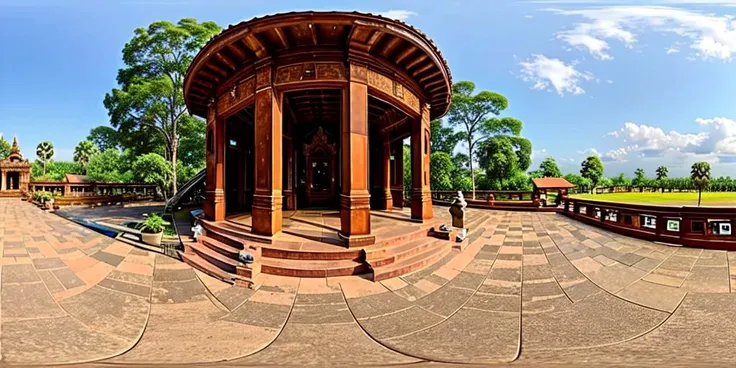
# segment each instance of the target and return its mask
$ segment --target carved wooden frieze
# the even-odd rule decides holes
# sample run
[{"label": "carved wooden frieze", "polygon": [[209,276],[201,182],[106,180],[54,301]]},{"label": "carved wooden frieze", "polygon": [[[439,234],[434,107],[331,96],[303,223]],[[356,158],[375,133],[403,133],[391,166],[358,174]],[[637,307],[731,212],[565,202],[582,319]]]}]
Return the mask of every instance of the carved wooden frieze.
[{"label": "carved wooden frieze", "polygon": [[255,88],[260,89],[271,85],[271,74],[272,70],[271,66],[267,66],[261,68],[256,71],[256,84]]},{"label": "carved wooden frieze", "polygon": [[350,76],[351,80],[359,82],[367,83],[368,79],[369,72],[366,66],[361,65],[357,64],[350,64]]},{"label": "carved wooden frieze", "polygon": [[[252,77],[235,84],[231,90],[220,96],[217,102],[217,113],[220,114],[225,113],[233,107],[253,97],[255,93],[255,79]],[[210,119],[208,115],[208,122]]]},{"label": "carved wooden frieze", "polygon": [[401,101],[414,112],[419,113],[420,111],[420,103],[418,97],[406,88],[400,83],[386,76],[371,70],[367,70],[367,82],[370,87],[378,90]]},{"label": "carved wooden frieze", "polygon": [[344,81],[347,79],[344,65],[340,63],[310,63],[312,62],[289,65],[280,67],[276,70],[275,85],[281,85],[309,81]]}]

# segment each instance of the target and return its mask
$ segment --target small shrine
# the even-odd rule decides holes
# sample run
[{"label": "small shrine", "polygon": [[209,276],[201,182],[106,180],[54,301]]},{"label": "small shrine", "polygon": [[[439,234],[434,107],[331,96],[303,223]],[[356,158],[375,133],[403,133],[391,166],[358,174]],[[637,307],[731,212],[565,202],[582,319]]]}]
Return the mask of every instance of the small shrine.
[{"label": "small shrine", "polygon": [[28,160],[23,158],[18,145],[17,137],[14,137],[10,152],[7,157],[0,161],[0,197],[19,197],[26,194],[29,190],[30,174],[31,165]]}]

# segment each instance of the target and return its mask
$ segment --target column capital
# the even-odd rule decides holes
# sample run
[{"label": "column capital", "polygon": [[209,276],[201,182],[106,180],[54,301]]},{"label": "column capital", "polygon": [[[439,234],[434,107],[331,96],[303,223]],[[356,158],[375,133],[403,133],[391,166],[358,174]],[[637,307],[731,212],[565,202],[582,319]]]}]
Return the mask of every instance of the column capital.
[{"label": "column capital", "polygon": [[358,83],[367,84],[368,67],[365,64],[353,62],[349,62],[349,79],[351,83]]}]

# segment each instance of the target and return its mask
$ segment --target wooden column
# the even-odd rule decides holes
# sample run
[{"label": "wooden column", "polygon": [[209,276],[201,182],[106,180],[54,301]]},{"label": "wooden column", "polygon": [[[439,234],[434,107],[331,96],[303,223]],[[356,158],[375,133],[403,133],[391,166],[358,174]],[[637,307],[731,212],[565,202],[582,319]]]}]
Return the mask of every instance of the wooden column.
[{"label": "wooden column", "polygon": [[421,111],[421,118],[412,122],[411,150],[412,156],[411,160],[412,168],[411,218],[424,220],[433,218],[429,176],[430,172],[430,127],[429,106],[423,103]]},{"label": "wooden column", "polygon": [[341,129],[341,168],[342,192],[340,198],[341,228],[340,235],[349,247],[356,246],[369,245],[375,243],[375,237],[370,235],[370,201],[368,173],[368,105],[367,66],[350,63],[349,68],[350,81],[347,90],[343,90],[343,101]]},{"label": "wooden column", "polygon": [[393,208],[403,208],[404,200],[404,180],[403,165],[404,155],[403,140],[400,139],[390,142],[391,153],[394,157],[392,165],[392,173],[391,180],[392,184],[391,189],[393,204]]},{"label": "wooden column", "polygon": [[271,236],[281,231],[282,227],[282,118],[281,100],[272,86],[273,65],[269,63],[257,67],[256,74],[255,117],[255,190],[252,211],[252,228],[254,233]]},{"label": "wooden column", "polygon": [[208,107],[207,123],[206,150],[206,200],[204,204],[204,209],[206,218],[213,221],[223,221],[225,218],[225,183],[224,179],[225,171],[224,163],[225,153],[225,123],[224,119],[217,117],[215,106],[217,104],[213,103]]},{"label": "wooden column", "polygon": [[7,183],[6,185],[7,179],[7,175],[5,171],[0,171],[0,190],[1,190],[5,191],[7,187]]},{"label": "wooden column", "polygon": [[391,189],[391,143],[388,135],[386,133],[383,137],[381,167],[382,191],[381,208],[387,210],[393,210],[393,201]]}]

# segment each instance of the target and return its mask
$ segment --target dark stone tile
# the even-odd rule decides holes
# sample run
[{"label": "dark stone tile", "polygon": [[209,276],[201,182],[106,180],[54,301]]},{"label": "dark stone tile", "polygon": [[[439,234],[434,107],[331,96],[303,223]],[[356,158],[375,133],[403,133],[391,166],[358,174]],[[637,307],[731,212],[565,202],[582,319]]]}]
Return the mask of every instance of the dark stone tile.
[{"label": "dark stone tile", "polygon": [[66,267],[66,265],[61,259],[57,257],[51,258],[43,258],[33,259],[32,261],[37,270],[54,269],[59,268]]},{"label": "dark stone tile", "polygon": [[336,293],[307,294],[297,294],[295,303],[304,305],[307,304],[325,304],[340,303],[344,303],[344,298],[341,293],[338,292]]},{"label": "dark stone tile", "polygon": [[33,265],[29,264],[13,264],[2,266],[2,284],[13,283],[23,283],[34,282],[41,281]]},{"label": "dark stone tile", "polygon": [[419,300],[416,304],[427,310],[441,315],[446,317],[449,316],[460,308],[468,299],[472,295],[474,291],[468,289],[458,288],[447,285],[439,289],[425,297]]},{"label": "dark stone tile", "polygon": [[147,300],[128,294],[117,293],[101,287],[96,286],[86,291],[63,300],[60,303],[69,314],[82,322],[88,327],[97,331],[103,331],[123,338],[129,341],[133,341],[139,337],[146,323],[149,307]]},{"label": "dark stone tile", "polygon": [[450,281],[448,285],[467,289],[476,290],[486,277],[486,275],[479,274],[467,272],[461,272],[457,276]]},{"label": "dark stone tile", "polygon": [[521,298],[517,295],[496,295],[481,293],[477,293],[471,297],[465,307],[479,309],[486,311],[507,312],[519,312],[521,307]]},{"label": "dark stone tile", "polygon": [[3,319],[16,318],[47,318],[64,316],[65,312],[58,306],[47,290],[45,284],[41,282],[35,283],[9,284],[2,285],[1,299],[0,299],[2,307],[0,312]]},{"label": "dark stone tile", "polygon": [[434,325],[442,321],[443,318],[416,306],[411,307],[411,308],[395,313],[376,318],[372,318],[358,321],[364,329],[377,339],[385,339],[408,334]]},{"label": "dark stone tile", "polygon": [[411,284],[400,289],[394,291],[394,294],[404,298],[409,301],[414,301],[419,299],[427,295],[429,293]]},{"label": "dark stone tile", "polygon": [[307,304],[295,305],[289,318],[289,323],[316,324],[349,323],[353,322],[354,320],[347,306],[343,301],[339,303],[325,304]]},{"label": "dark stone tile", "polygon": [[347,299],[349,305],[356,318],[360,318],[373,317],[409,308],[412,304],[405,299],[391,292],[383,293],[356,298]]},{"label": "dark stone tile", "polygon": [[27,252],[30,254],[40,253],[40,252],[39,248],[35,247],[27,247]]},{"label": "dark stone tile", "polygon": [[103,251],[99,251],[91,255],[91,257],[108,264],[114,267],[116,267],[123,261],[124,257]]},{"label": "dark stone tile", "polygon": [[431,274],[425,278],[425,280],[437,285],[442,286],[448,282],[448,280],[444,278],[434,274]]},{"label": "dark stone tile", "polygon": [[249,288],[240,287],[236,286],[231,286],[219,291],[214,295],[218,300],[230,310],[235,309],[251,297],[255,292],[255,291]]},{"label": "dark stone tile", "polygon": [[621,255],[617,258],[616,259],[617,261],[628,266],[632,266],[643,259],[645,258],[634,253],[627,253],[622,255]]},{"label": "dark stone tile", "polygon": [[263,327],[278,329],[285,323],[290,308],[289,306],[254,302],[250,301],[245,303],[223,318],[224,320]]},{"label": "dark stone tile", "polygon": [[150,286],[152,281],[152,275],[147,275],[128,272],[122,272],[118,270],[112,270],[107,277],[108,278],[129,283],[139,284],[145,286]]},{"label": "dark stone tile", "polygon": [[193,269],[188,268],[184,269],[171,269],[155,268],[153,276],[153,280],[156,282],[181,281],[195,280],[197,278],[196,274]]},{"label": "dark stone tile", "polygon": [[63,268],[62,269],[58,269],[50,271],[56,276],[59,281],[66,289],[70,289],[76,287],[86,285],[83,281],[77,277],[75,273],[68,268]]},{"label": "dark stone tile", "polygon": [[130,283],[109,278],[106,278],[97,285],[105,288],[138,296],[145,298],[149,297],[151,288],[148,286],[139,285],[139,284]]},{"label": "dark stone tile", "polygon": [[65,290],[62,285],[50,271],[39,271],[38,273],[41,278],[51,293],[54,293]]},{"label": "dark stone tile", "polygon": [[153,284],[152,303],[182,303],[208,299],[204,287],[198,279],[176,282],[160,282],[154,281]]}]

